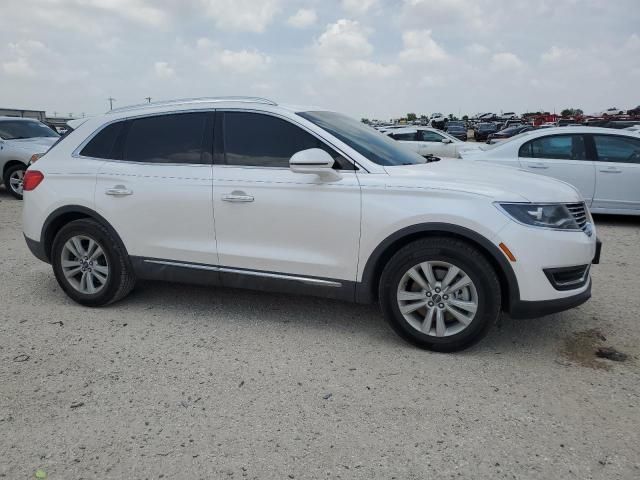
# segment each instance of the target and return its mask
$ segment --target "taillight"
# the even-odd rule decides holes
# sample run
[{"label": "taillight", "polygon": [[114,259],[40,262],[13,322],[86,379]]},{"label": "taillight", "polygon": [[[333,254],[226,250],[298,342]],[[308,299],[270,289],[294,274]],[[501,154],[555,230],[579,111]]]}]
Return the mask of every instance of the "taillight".
[{"label": "taillight", "polygon": [[24,175],[23,180],[23,191],[29,191],[33,190],[41,183],[44,178],[44,174],[42,172],[35,170],[27,170]]}]

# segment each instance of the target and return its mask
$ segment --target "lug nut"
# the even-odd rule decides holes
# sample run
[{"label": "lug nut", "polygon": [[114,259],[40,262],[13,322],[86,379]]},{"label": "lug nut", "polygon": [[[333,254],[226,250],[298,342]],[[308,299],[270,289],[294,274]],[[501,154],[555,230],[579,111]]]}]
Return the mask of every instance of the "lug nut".
[{"label": "lug nut", "polygon": [[434,306],[434,302],[430,301],[428,302],[428,306],[432,307]]},{"label": "lug nut", "polygon": [[429,297],[433,296],[432,295],[431,292],[426,292],[426,296]]},{"label": "lug nut", "polygon": [[438,308],[442,308],[440,309],[444,308],[445,305],[442,303],[441,302],[438,306],[440,307]]},{"label": "lug nut", "polygon": [[446,300],[448,300],[449,296],[448,298],[448,295],[443,295],[443,299]]},{"label": "lug nut", "polygon": [[440,288],[435,288],[435,292],[438,293],[440,292]]}]

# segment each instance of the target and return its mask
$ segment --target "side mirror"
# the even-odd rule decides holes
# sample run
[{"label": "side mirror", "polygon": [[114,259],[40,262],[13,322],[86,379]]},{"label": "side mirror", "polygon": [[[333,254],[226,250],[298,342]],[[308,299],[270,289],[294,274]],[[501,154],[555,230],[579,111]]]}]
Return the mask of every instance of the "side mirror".
[{"label": "side mirror", "polygon": [[444,138],[440,141],[443,143],[447,144],[452,143],[452,140],[448,138]]},{"label": "side mirror", "polygon": [[317,148],[313,148],[296,152],[290,159],[289,163],[291,171],[298,173],[313,174],[329,179],[335,180],[341,178],[339,173],[333,169],[334,159],[324,150]]}]

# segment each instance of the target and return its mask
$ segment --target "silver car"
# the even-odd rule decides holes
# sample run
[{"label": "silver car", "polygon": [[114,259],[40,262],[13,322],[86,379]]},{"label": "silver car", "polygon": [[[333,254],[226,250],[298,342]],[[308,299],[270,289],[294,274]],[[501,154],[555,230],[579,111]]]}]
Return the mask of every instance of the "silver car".
[{"label": "silver car", "polygon": [[34,119],[0,116],[0,170],[2,174],[2,180],[8,192],[18,199],[22,199],[22,185],[24,173],[32,158],[47,151],[58,139],[59,135],[53,130],[44,124]]}]

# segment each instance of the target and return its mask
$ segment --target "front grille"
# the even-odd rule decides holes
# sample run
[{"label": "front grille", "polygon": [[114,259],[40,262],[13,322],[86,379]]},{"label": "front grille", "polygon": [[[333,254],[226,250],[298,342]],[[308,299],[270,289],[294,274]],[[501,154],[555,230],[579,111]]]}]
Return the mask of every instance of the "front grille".
[{"label": "front grille", "polygon": [[584,286],[588,280],[588,274],[590,265],[577,266],[560,268],[552,268],[544,269],[544,272],[550,282],[556,290],[571,290]]},{"label": "front grille", "polygon": [[579,203],[574,203],[566,205],[569,210],[573,216],[576,222],[582,231],[585,231],[588,222],[587,215],[587,211],[584,202]]}]

